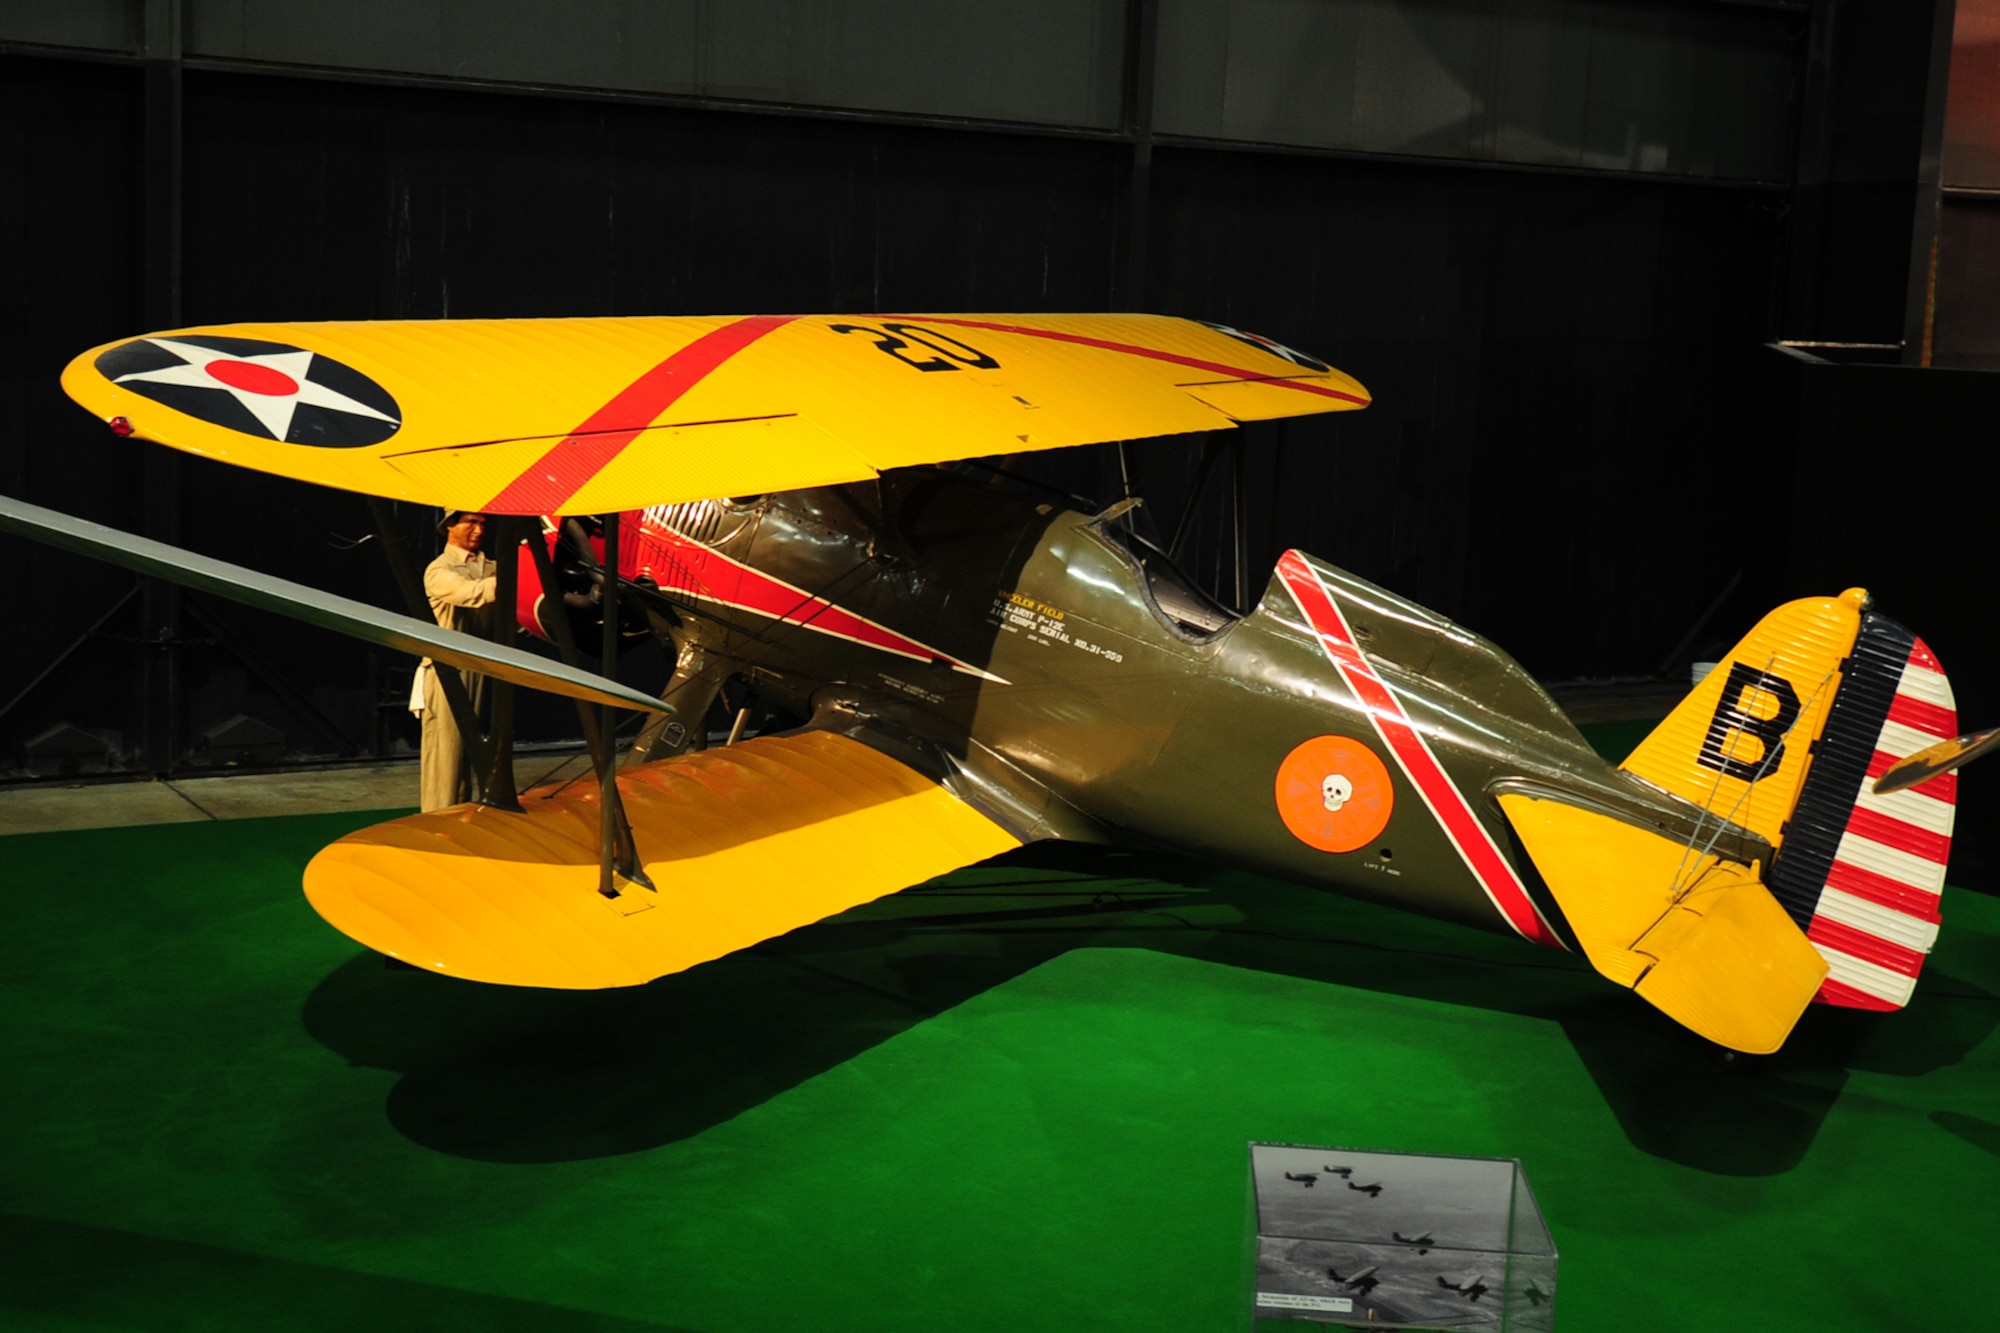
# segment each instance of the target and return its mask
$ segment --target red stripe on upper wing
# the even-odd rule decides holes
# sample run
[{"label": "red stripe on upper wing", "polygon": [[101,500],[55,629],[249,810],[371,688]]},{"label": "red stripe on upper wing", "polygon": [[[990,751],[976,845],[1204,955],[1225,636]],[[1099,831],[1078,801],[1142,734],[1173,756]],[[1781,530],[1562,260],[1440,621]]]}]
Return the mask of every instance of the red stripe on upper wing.
[{"label": "red stripe on upper wing", "polygon": [[[1077,334],[987,321],[935,316],[906,316],[926,322],[991,330],[1096,348],[1166,362],[1237,379],[1250,380],[1365,406],[1373,401],[1367,397],[1293,379],[1147,347]],[[1299,367],[1310,374],[1310,367]]]},{"label": "red stripe on upper wing", "polygon": [[757,316],[740,319],[693,340],[639,377],[534,462],[482,507],[489,512],[516,514],[558,514],[578,491],[619,455],[628,444],[706,376],[756,340],[796,318],[792,316]]},{"label": "red stripe on upper wing", "polygon": [[1318,634],[1322,647],[1363,705],[1383,742],[1389,747],[1496,908],[1518,933],[1537,943],[1560,949],[1564,946],[1534,908],[1523,885],[1432,752],[1398,699],[1363,656],[1329,591],[1297,552],[1287,552],[1277,567],[1301,611]]},{"label": "red stripe on upper wing", "polygon": [[1955,710],[1926,702],[1908,694],[1899,693],[1895,697],[1888,713],[1889,720],[1938,737],[1948,739],[1957,736],[1956,714]]}]

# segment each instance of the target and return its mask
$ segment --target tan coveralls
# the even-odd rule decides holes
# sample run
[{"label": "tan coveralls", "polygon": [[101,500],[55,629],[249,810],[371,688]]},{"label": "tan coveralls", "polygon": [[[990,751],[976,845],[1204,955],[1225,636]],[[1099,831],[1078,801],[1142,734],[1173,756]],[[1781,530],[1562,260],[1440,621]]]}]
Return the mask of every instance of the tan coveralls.
[{"label": "tan coveralls", "polygon": [[[436,675],[440,668],[427,657],[420,668],[422,686],[421,809],[429,811],[469,799],[463,739]],[[483,555],[450,546],[425,568],[425,590],[438,625],[490,638],[491,606],[497,595],[497,571]],[[460,672],[476,710],[483,690],[483,674]]]}]

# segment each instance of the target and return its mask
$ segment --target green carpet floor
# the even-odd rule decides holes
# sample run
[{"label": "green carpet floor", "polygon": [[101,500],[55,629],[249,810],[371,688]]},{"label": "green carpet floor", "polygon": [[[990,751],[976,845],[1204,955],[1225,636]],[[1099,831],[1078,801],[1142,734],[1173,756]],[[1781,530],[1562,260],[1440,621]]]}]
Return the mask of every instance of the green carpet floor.
[{"label": "green carpet floor", "polygon": [[1993,1328],[2000,1189],[2000,900],[1948,890],[1942,941],[1909,1011],[1884,1018],[1814,1008],[1786,1049],[1752,1076],[1712,1073],[1704,1045],[1568,958],[1215,867],[1074,849],[1031,849],[635,991],[526,993],[389,970],[314,917],[297,886],[315,848],[368,819],[344,814],[0,838],[0,922],[12,956],[0,982],[0,1330],[529,1330],[1231,1330],[1241,1317],[1246,1140],[1521,1157],[1562,1253],[1559,1330]]}]

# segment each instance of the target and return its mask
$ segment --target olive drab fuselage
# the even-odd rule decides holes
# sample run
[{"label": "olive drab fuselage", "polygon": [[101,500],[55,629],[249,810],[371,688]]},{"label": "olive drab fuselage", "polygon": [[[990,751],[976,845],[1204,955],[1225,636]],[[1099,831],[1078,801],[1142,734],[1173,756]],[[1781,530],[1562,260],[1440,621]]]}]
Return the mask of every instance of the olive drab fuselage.
[{"label": "olive drab fuselage", "polygon": [[[1530,901],[1511,928],[1546,943],[1571,944],[1565,925],[1495,802],[1502,791],[1548,792],[1687,841],[1703,820],[1699,809],[1607,765],[1524,669],[1486,640],[1368,582],[1291,552],[1256,606],[1240,617],[1213,604],[1123,524],[940,469],[910,469],[864,484],[659,508],[628,516],[622,574],[652,589],[653,620],[678,657],[669,697],[685,720],[702,718],[725,680],[738,676],[792,712],[864,740],[944,781],[955,793],[1024,838],[1051,836],[1172,848],[1465,924],[1511,929],[1493,880],[1512,878]],[[1718,849],[1745,862],[1770,856],[1761,839],[1730,827]],[[701,744],[698,723],[653,750],[655,756]]]}]

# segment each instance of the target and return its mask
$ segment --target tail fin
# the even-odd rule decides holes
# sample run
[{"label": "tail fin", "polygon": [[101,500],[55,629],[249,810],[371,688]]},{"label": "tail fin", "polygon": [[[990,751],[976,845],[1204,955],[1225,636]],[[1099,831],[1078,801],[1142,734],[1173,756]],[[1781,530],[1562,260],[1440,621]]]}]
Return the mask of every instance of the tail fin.
[{"label": "tail fin", "polygon": [[1873,792],[1872,781],[1897,761],[1957,732],[1951,689],[1928,648],[1904,627],[1869,611],[1867,593],[1855,588],[1837,597],[1790,602],[1769,614],[1626,760],[1625,771],[1699,805],[1713,817],[1716,837],[1731,824],[1751,829],[1776,848],[1770,866],[1726,864],[1703,835],[1687,845],[1544,792],[1503,791],[1499,803],[1595,967],[1702,1035],[1741,1051],[1776,1050],[1809,1001],[1881,1010],[1902,1007],[1937,933],[1939,899],[1951,832],[1956,781],[1950,773],[1888,796]]},{"label": "tail fin", "polygon": [[1806,599],[1785,604],[1768,614],[1625,760],[1623,769],[1777,845],[1798,799],[1812,755],[1838,689],[1841,665],[1856,641],[1866,594],[1855,588],[1837,598]]},{"label": "tail fin", "polygon": [[1883,1010],[1903,1007],[1938,930],[1938,906],[1953,825],[1956,779],[1949,774],[1892,795],[1875,795],[1868,785],[1896,760],[1956,735],[1956,713],[1949,682],[1924,642],[1895,621],[1869,611],[1867,593],[1853,588],[1838,597],[1795,601],[1772,611],[1628,758],[1623,768],[1765,838],[1778,849],[1764,883],[1828,964],[1829,973],[1815,997],[1822,1003]]}]

